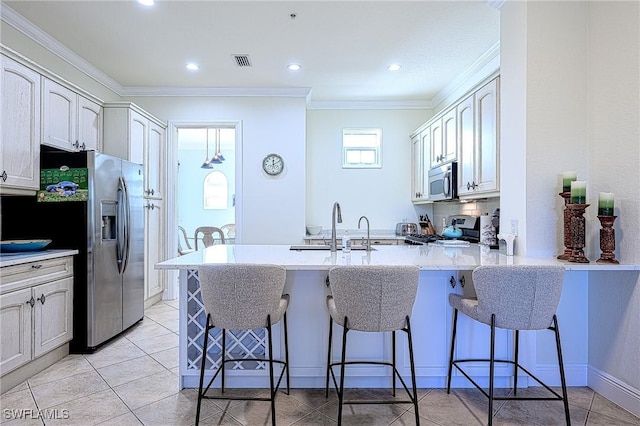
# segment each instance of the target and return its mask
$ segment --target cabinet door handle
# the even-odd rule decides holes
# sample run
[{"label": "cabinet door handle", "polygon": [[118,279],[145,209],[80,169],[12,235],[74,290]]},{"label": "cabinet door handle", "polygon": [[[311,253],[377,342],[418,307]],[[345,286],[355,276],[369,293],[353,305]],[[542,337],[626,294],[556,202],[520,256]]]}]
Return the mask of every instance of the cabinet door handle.
[{"label": "cabinet door handle", "polygon": [[456,281],[454,277],[452,276],[451,275],[449,282],[452,288],[455,288],[456,286]]},{"label": "cabinet door handle", "polygon": [[469,182],[467,182],[467,190],[470,190],[471,186]]},{"label": "cabinet door handle", "polygon": [[82,151],[83,150],[86,150],[86,146],[84,142],[81,146]]},{"label": "cabinet door handle", "polygon": [[151,196],[152,195],[153,196],[155,192],[152,188],[150,191]]},{"label": "cabinet door handle", "polygon": [[465,276],[462,276],[459,281],[461,285],[462,288],[466,287],[465,286],[466,281]]},{"label": "cabinet door handle", "polygon": [[44,305],[45,301],[45,296],[43,293],[40,298],[36,299],[41,302],[42,305]]},{"label": "cabinet door handle", "polygon": [[472,184],[472,188],[475,189],[478,185],[475,184],[475,181],[473,181]]},{"label": "cabinet door handle", "polygon": [[43,265],[42,264],[39,264],[35,265],[31,265],[31,269],[35,269],[36,270],[41,269]]},{"label": "cabinet door handle", "polygon": [[31,300],[29,300],[25,303],[29,305],[33,308],[34,304],[35,306],[35,301],[32,295],[30,299]]},{"label": "cabinet door handle", "polygon": [[1,179],[2,177],[3,182],[7,182],[6,181],[8,177],[7,172],[5,171],[3,171],[2,175],[0,175]]}]

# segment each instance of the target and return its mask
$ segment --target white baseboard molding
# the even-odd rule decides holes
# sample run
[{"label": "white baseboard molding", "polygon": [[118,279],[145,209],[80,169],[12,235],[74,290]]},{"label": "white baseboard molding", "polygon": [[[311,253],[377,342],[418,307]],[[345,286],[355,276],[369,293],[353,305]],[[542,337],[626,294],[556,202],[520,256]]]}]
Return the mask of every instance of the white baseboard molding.
[{"label": "white baseboard molding", "polygon": [[636,416],[640,417],[640,390],[634,388],[603,371],[589,365],[588,372],[588,378],[587,382],[589,387],[606,398],[623,408],[627,410]]},{"label": "white baseboard molding", "polygon": [[[565,363],[564,366],[566,382],[567,386],[588,386],[587,372],[588,368],[588,364],[569,364]],[[557,364],[537,364],[534,374],[547,385],[552,386],[561,386],[560,376],[558,366]],[[531,379],[530,383],[533,387],[537,385],[535,381]]]}]

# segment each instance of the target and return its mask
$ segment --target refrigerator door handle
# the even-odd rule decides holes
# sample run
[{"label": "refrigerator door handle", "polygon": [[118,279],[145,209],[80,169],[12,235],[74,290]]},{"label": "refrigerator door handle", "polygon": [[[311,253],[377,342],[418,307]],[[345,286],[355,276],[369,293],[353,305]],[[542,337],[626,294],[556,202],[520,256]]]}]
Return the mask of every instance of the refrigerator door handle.
[{"label": "refrigerator door handle", "polygon": [[124,234],[125,222],[124,202],[125,196],[124,182],[121,176],[118,182],[117,199],[118,213],[116,225],[117,226],[116,245],[117,257],[118,271],[121,275],[123,272],[124,243],[125,241]]},{"label": "refrigerator door handle", "polygon": [[121,177],[120,179],[122,183],[121,184],[123,188],[123,195],[124,203],[123,207],[124,219],[124,236],[123,234],[124,239],[122,272],[126,270],[129,262],[131,241],[130,222],[130,211],[131,207],[130,204],[128,188],[125,180]]}]

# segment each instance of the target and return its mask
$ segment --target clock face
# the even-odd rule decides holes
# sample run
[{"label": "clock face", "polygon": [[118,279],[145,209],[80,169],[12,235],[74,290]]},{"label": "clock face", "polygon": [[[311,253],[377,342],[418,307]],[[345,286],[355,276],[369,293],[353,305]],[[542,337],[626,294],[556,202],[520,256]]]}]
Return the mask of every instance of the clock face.
[{"label": "clock face", "polygon": [[266,173],[270,175],[276,175],[280,174],[283,170],[284,164],[282,157],[276,154],[269,154],[264,158],[263,163],[263,168]]}]

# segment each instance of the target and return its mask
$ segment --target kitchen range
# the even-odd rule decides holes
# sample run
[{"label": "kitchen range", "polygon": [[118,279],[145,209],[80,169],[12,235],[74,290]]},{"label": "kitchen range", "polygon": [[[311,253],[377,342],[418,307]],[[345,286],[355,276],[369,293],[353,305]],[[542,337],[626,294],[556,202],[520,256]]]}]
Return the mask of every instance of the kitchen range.
[{"label": "kitchen range", "polygon": [[[443,235],[423,233],[412,233],[405,236],[405,244],[418,245],[425,244],[441,240],[457,240],[472,243],[478,243],[480,240],[480,218],[476,216],[466,215],[451,215],[446,220],[447,229],[443,230]],[[449,234],[447,230],[456,231]]]}]

